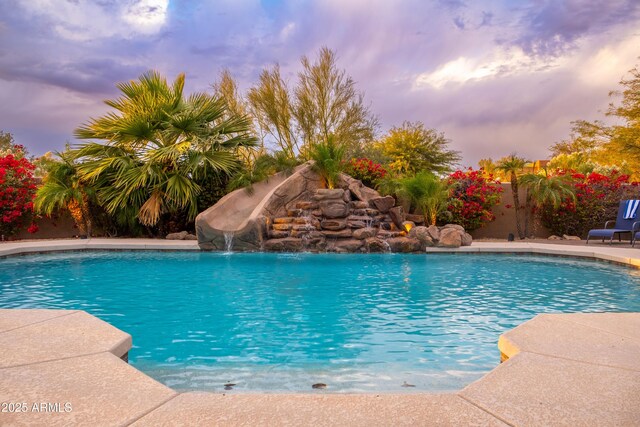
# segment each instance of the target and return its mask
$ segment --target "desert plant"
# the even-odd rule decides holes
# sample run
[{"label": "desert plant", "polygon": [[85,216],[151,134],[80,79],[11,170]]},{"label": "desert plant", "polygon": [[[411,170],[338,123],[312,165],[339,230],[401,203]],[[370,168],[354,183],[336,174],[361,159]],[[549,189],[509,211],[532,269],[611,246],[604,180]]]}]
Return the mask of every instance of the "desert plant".
[{"label": "desert plant", "polygon": [[423,214],[426,224],[435,225],[438,214],[446,208],[449,195],[449,189],[447,183],[430,173],[423,171],[412,177],[401,179],[400,184],[399,196],[407,201],[420,212]]},{"label": "desert plant", "polygon": [[122,97],[104,102],[117,111],[93,120],[74,131],[78,139],[96,139],[105,141],[84,144],[74,151],[74,157],[81,162],[78,167],[81,177],[97,188],[98,199],[109,214],[135,209],[139,222],[148,227],[155,226],[163,214],[175,214],[184,211],[190,221],[199,212],[198,197],[202,190],[201,182],[213,174],[234,172],[238,167],[236,148],[243,146],[253,146],[257,140],[249,133],[249,122],[247,118],[228,113],[225,100],[203,93],[195,93],[185,98],[183,93],[185,78],[181,73],[171,86],[158,72],[150,71],[135,81],[118,84]]},{"label": "desert plant", "polygon": [[331,189],[335,188],[341,172],[344,170],[344,166],[345,146],[335,141],[335,138],[331,135],[324,140],[316,143],[311,146],[309,151],[310,157],[314,162],[313,168],[321,177],[327,188]]},{"label": "desert plant", "polygon": [[496,167],[497,170],[502,172],[509,177],[511,184],[511,189],[514,202],[516,227],[519,239],[524,239],[525,236],[519,216],[521,208],[519,196],[518,179],[519,174],[521,174],[526,164],[526,160],[513,154],[500,159]]},{"label": "desert plant", "polygon": [[43,180],[43,184],[37,191],[35,202],[35,208],[38,213],[48,215],[60,210],[67,210],[78,228],[80,235],[90,237],[92,233],[92,219],[89,204],[89,200],[93,194],[93,189],[81,180],[78,171],[78,165],[74,161],[69,152],[57,153],[59,160],[52,160],[47,166],[47,173]]},{"label": "desert plant", "polygon": [[483,170],[475,170],[469,169],[465,171],[457,171],[451,174],[447,179],[450,189],[450,195],[446,212],[442,219],[452,223],[461,225],[468,231],[477,229],[496,218],[491,209],[500,202],[502,189],[499,182],[494,180],[492,175]]},{"label": "desert plant", "polygon": [[535,174],[531,173],[523,175],[519,178],[519,184],[526,188],[525,217],[524,231],[528,238],[530,234],[530,229],[531,215],[535,216],[539,209],[545,206],[556,209],[564,202],[569,201],[575,204],[576,198],[574,189],[564,175],[550,176],[545,169],[544,174]]}]

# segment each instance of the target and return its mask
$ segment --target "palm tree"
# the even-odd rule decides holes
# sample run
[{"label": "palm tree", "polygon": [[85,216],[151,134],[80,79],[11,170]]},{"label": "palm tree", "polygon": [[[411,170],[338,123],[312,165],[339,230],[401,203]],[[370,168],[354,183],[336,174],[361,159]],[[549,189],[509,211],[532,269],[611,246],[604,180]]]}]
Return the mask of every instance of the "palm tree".
[{"label": "palm tree", "polygon": [[423,171],[412,177],[400,180],[400,184],[399,195],[418,209],[424,216],[426,224],[435,225],[437,216],[445,207],[449,196],[449,188],[445,182],[429,172]]},{"label": "palm tree", "polygon": [[567,199],[576,200],[575,192],[572,186],[568,183],[565,175],[550,176],[545,168],[544,174],[533,174],[531,173],[523,175],[519,178],[519,183],[527,188],[527,197],[525,215],[525,234],[528,235],[529,227],[529,216],[528,214],[531,210],[531,203],[538,209],[544,206],[550,206],[556,209]]},{"label": "palm tree", "polygon": [[309,151],[310,158],[315,161],[313,168],[322,178],[327,188],[331,189],[335,188],[341,172],[344,170],[344,162],[346,146],[340,143],[336,143],[333,136],[331,134],[326,140],[316,143],[310,146]]},{"label": "palm tree", "polygon": [[509,176],[511,184],[511,188],[513,197],[516,221],[516,227],[519,239],[523,239],[525,238],[519,217],[520,207],[521,209],[518,190],[518,176],[522,171],[527,161],[523,158],[519,157],[514,154],[512,154],[499,160],[496,169],[503,172],[504,174]]},{"label": "palm tree", "polygon": [[109,214],[114,214],[134,208],[138,219],[144,226],[156,226],[162,214],[186,211],[189,220],[194,219],[199,210],[196,198],[203,188],[198,182],[215,173],[232,173],[239,165],[235,151],[240,147],[255,146],[256,140],[250,133],[250,122],[247,118],[228,113],[226,104],[222,99],[200,92],[185,97],[183,93],[185,76],[181,73],[171,85],[156,71],[148,71],[137,80],[118,84],[122,97],[104,102],[116,110],[76,128],[75,135],[78,139],[101,140],[105,142],[89,142],[80,146],[72,155],[80,161],[79,170],[82,177],[96,187],[99,200]]},{"label": "palm tree", "polygon": [[90,237],[92,233],[92,219],[89,208],[89,201],[93,193],[91,188],[82,181],[78,173],[78,166],[73,160],[68,152],[56,153],[59,157],[60,161],[49,160],[48,169],[42,185],[37,191],[34,206],[37,213],[51,215],[54,211],[67,210],[70,214],[80,232],[80,235]]}]

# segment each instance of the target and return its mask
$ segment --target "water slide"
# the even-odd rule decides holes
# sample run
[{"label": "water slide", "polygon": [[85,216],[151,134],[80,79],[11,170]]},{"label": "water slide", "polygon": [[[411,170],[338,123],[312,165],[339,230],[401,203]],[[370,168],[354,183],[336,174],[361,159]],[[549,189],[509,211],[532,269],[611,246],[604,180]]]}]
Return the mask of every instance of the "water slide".
[{"label": "water slide", "polygon": [[308,162],[297,167],[292,174],[278,173],[261,182],[253,184],[251,190],[239,189],[232,192],[223,197],[213,206],[204,211],[197,216],[195,223],[199,246],[204,250],[240,250],[245,251],[260,250],[264,239],[267,222],[271,217],[286,216],[287,207],[297,201],[309,199],[316,189],[320,188],[320,180],[318,176],[311,168],[312,164]]}]

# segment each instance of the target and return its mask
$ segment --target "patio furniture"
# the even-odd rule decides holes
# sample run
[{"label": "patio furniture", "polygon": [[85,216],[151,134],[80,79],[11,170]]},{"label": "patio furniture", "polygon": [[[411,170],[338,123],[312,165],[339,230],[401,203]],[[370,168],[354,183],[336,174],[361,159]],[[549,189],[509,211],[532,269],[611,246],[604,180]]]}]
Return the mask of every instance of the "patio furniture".
[{"label": "patio furniture", "polygon": [[[635,233],[636,230],[640,230],[640,222],[636,218],[638,215],[638,204],[636,200],[624,200],[620,202],[616,220],[607,220],[603,229],[593,229],[588,232],[587,240],[586,243],[588,244],[590,237],[601,237],[604,243],[605,238],[609,238],[609,243],[611,244],[616,234],[621,242],[621,235],[628,233],[630,236],[630,243],[633,245],[638,233]],[[610,224],[613,224],[613,228],[608,228]]]}]

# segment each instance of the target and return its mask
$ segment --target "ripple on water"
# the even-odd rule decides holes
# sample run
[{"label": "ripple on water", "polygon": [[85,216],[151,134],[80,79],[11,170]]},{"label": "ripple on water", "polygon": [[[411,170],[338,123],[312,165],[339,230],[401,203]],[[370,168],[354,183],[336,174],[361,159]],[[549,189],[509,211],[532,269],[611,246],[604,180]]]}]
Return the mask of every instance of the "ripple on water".
[{"label": "ripple on water", "polygon": [[181,390],[196,389],[224,390],[225,384],[234,384],[233,391],[311,391],[312,384],[327,384],[323,392],[388,391],[401,392],[456,390],[463,387],[497,365],[499,356],[496,344],[499,334],[542,312],[640,311],[640,274],[633,270],[604,263],[533,256],[489,255],[391,255],[233,254],[130,252],[87,252],[27,256],[0,260],[0,307],[84,309],[133,335],[134,346],[129,355],[131,363],[167,385]]}]

